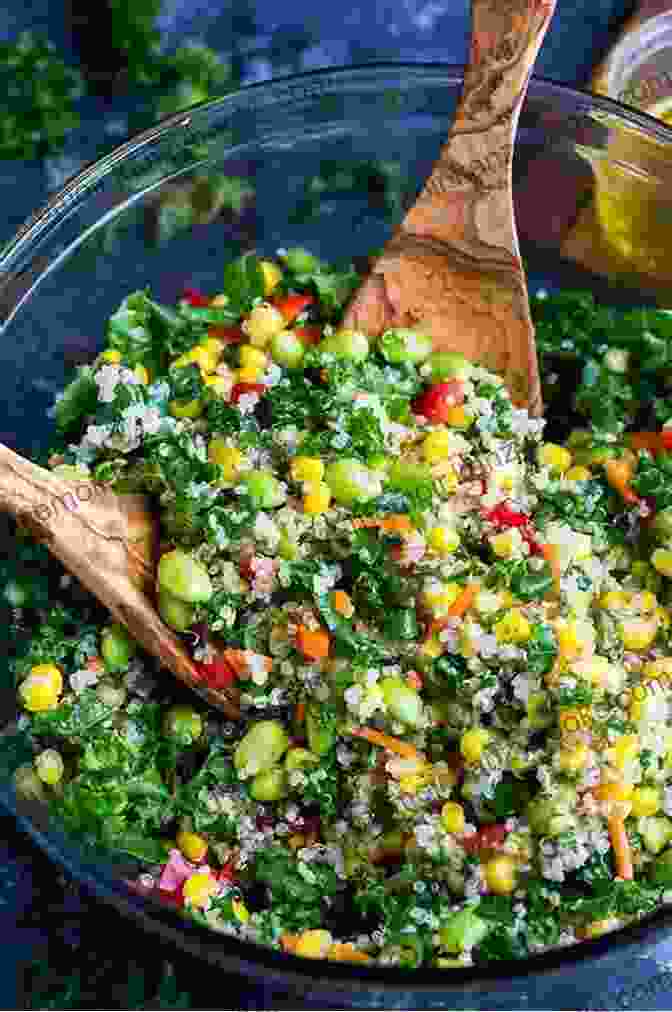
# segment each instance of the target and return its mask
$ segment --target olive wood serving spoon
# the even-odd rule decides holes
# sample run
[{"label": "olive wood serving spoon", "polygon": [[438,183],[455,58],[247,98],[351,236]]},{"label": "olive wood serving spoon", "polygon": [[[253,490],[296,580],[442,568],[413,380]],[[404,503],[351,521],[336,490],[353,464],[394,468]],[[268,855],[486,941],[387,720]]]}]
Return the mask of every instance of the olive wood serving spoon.
[{"label": "olive wood serving spoon", "polygon": [[[557,0],[472,0],[472,43],[462,98],[447,142],[416,203],[392,237],[348,309],[346,323],[374,336],[390,326],[426,325],[437,349],[458,351],[504,375],[516,400],[537,414],[541,409],[539,379],[525,281],[516,238],[511,188],[512,149],[518,116],[532,68]],[[111,613],[149,653],[205,700],[234,719],[240,715],[235,688],[219,689],[206,686],[179,638],[161,621],[154,604],[158,526],[145,496],[118,494],[95,482],[68,480],[23,458],[0,444],[0,508],[16,516]]]},{"label": "olive wood serving spoon", "polygon": [[346,314],[345,324],[375,336],[392,327],[422,326],[430,335],[436,350],[458,352],[503,376],[515,403],[538,415],[542,407],[533,327],[515,226],[512,193],[512,155],[519,114],[534,63],[554,11],[556,0],[471,0],[472,30],[470,54],[463,90],[447,142],[417,200],[382,251],[363,286],[356,292]]}]

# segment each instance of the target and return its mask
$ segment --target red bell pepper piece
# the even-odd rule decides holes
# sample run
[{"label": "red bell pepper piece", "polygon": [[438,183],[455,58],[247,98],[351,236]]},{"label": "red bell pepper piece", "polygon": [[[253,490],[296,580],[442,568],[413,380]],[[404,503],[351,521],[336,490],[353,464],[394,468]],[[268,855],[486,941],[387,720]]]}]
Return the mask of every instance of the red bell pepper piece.
[{"label": "red bell pepper piece", "polygon": [[414,413],[422,416],[433,422],[444,423],[450,419],[450,409],[464,403],[464,386],[459,380],[451,380],[446,382],[434,384],[412,402],[412,409]]},{"label": "red bell pepper piece", "polygon": [[508,833],[508,831],[504,825],[495,823],[481,828],[477,832],[466,837],[461,841],[466,851],[472,853],[482,850],[495,849],[502,845]]},{"label": "red bell pepper piece", "polygon": [[232,684],[236,679],[236,673],[222,656],[217,656],[213,661],[196,663],[197,670],[204,681],[212,688],[226,688]]},{"label": "red bell pepper piece", "polygon": [[252,394],[256,394],[260,396],[264,393],[266,389],[265,385],[258,383],[243,383],[245,382],[235,384],[231,392],[231,403],[237,404],[242,396]]},{"label": "red bell pepper piece", "polygon": [[294,332],[305,345],[314,345],[320,342],[322,335],[322,328],[317,325],[312,326],[306,326],[294,328]]},{"label": "red bell pepper piece", "polygon": [[213,325],[208,328],[208,337],[221,340],[228,344],[236,344],[241,343],[248,339],[240,327],[233,325],[229,326],[217,325]]},{"label": "red bell pepper piece", "polygon": [[315,303],[315,297],[310,295],[300,294],[293,294],[286,296],[277,298],[273,300],[273,304],[282,314],[287,323],[291,324],[306,307]]},{"label": "red bell pepper piece", "polygon": [[193,308],[200,308],[207,307],[211,301],[210,297],[205,295],[197,290],[189,287],[188,287],[183,290],[181,298],[188,302]]}]

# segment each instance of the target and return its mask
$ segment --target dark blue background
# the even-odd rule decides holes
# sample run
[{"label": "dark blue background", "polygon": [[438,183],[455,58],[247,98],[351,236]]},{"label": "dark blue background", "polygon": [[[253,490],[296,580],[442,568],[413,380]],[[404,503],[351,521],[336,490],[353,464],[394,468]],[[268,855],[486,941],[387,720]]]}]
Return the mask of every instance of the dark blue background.
[{"label": "dark blue background", "polygon": [[[203,39],[215,49],[227,53],[235,43],[246,55],[243,64],[244,81],[254,81],[295,71],[379,59],[438,60],[462,64],[466,57],[469,26],[467,0],[371,0],[351,4],[254,0],[247,6],[249,32],[241,40],[231,36],[231,8],[204,0],[166,0],[160,24],[166,49],[191,37]],[[88,938],[104,934],[111,939],[125,928],[116,917],[60,878],[6,816],[0,816],[0,870],[1,1008],[20,1008],[15,990],[19,968],[35,955],[45,956],[49,938],[58,933],[60,946],[71,944],[74,966],[84,962]],[[606,967],[569,973],[558,981],[482,995],[479,1003],[448,1001],[446,1008],[529,1009],[668,1009],[672,1007],[672,941],[627,960],[619,957]],[[85,99],[81,107],[83,121],[61,155],[32,163],[0,163],[0,243],[10,237],[22,220],[98,150],[101,144],[125,135],[129,99],[106,104],[96,99]],[[557,81],[583,85],[632,5],[624,0],[561,0],[538,64],[538,73]],[[61,4],[54,0],[12,0],[0,13],[0,38],[11,40],[24,28],[47,33],[74,61],[75,53]],[[223,981],[215,970],[198,971],[201,994],[211,991],[213,999],[195,1007],[270,1008],[271,999],[253,982]],[[150,940],[135,938],[137,965],[160,966],[162,954]],[[292,47],[291,36],[304,39],[300,48]],[[191,987],[190,979],[180,979],[181,987]],[[242,0],[230,0],[238,12]],[[99,997],[103,1007],[109,998]]]}]

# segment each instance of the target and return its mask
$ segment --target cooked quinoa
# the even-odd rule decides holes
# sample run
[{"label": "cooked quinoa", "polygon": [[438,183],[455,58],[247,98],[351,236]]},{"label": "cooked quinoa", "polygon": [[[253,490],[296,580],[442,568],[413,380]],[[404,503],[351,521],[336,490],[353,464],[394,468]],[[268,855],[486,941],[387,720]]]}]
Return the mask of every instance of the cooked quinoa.
[{"label": "cooked quinoa", "polygon": [[[544,423],[513,404],[500,378],[454,353],[433,353],[428,334],[396,329],[374,338],[342,327],[342,309],[359,280],[354,271],[330,268],[302,249],[262,261],[251,254],[227,266],[223,289],[208,296],[188,290],[172,310],[140,291],[129,296],[108,322],[106,350],[79,372],[55,406],[61,440],[49,462],[58,473],[152,494],[162,521],[157,607],[191,652],[204,685],[228,689],[243,714],[236,723],[198,703],[51,560],[49,581],[13,577],[5,589],[17,628],[31,631],[14,662],[22,714],[18,727],[34,754],[14,775],[18,792],[47,802],[71,831],[138,862],[132,887],[224,933],[313,958],[449,968],[526,955],[601,935],[658,907],[672,886],[672,724],[669,711],[672,502],[667,431],[626,434],[633,421],[624,407],[613,426],[595,417],[604,395],[582,394],[590,427],[544,443]],[[534,302],[543,349],[563,303],[541,294]],[[44,552],[19,531],[16,557],[43,567]],[[615,357],[606,343],[606,370],[626,383],[627,352]]]}]

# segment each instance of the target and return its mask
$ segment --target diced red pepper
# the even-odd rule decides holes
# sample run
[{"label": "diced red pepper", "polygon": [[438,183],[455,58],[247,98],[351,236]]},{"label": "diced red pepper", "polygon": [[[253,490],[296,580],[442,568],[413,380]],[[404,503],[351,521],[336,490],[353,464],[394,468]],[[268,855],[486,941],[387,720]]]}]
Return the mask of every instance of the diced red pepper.
[{"label": "diced red pepper", "polygon": [[420,415],[433,422],[442,423],[448,422],[450,418],[450,410],[464,402],[464,386],[459,380],[451,380],[450,381],[434,384],[412,402],[412,409],[415,414]]},{"label": "diced red pepper", "polygon": [[223,341],[228,344],[236,344],[241,343],[247,340],[246,336],[240,327],[233,325],[229,326],[217,325],[213,325],[208,328],[208,338],[214,338]]},{"label": "diced red pepper", "polygon": [[660,434],[663,447],[668,451],[672,451],[672,429],[663,429]]},{"label": "diced red pepper", "polygon": [[176,891],[170,891],[159,889],[158,895],[163,902],[174,905],[180,908],[184,907],[185,903],[183,889],[183,885],[180,885]]},{"label": "diced red pepper", "polygon": [[207,296],[195,289],[188,287],[183,290],[181,298],[188,302],[191,307],[198,308],[206,307],[210,304],[211,300],[209,296]]},{"label": "diced red pepper", "polygon": [[241,397],[245,395],[256,394],[262,396],[266,389],[265,385],[258,383],[244,383],[238,383],[233,386],[230,399],[232,404],[237,404]]},{"label": "diced red pepper", "polygon": [[294,332],[299,339],[306,345],[314,345],[320,342],[322,335],[322,328],[317,325],[313,326],[305,326],[294,328]]},{"label": "diced red pepper", "polygon": [[500,504],[492,509],[484,512],[484,518],[498,527],[523,527],[529,524],[530,520],[528,515],[518,512],[512,510],[504,504]]},{"label": "diced red pepper", "polygon": [[314,304],[316,300],[313,296],[302,294],[293,294],[286,296],[277,298],[273,300],[273,304],[282,314],[287,323],[292,323],[301,312],[310,305]]},{"label": "diced red pepper", "polygon": [[218,881],[234,882],[236,878],[235,865],[233,860],[232,860],[225,863],[221,869],[215,875]]},{"label": "diced red pepper", "polygon": [[231,685],[236,679],[236,673],[223,657],[217,656],[213,661],[207,662],[201,662],[196,664],[197,669],[203,680],[212,688],[225,688]]},{"label": "diced red pepper", "polygon": [[508,833],[505,825],[496,823],[491,825],[483,827],[475,833],[463,838],[462,844],[467,852],[472,853],[482,850],[496,849],[502,845]]}]

